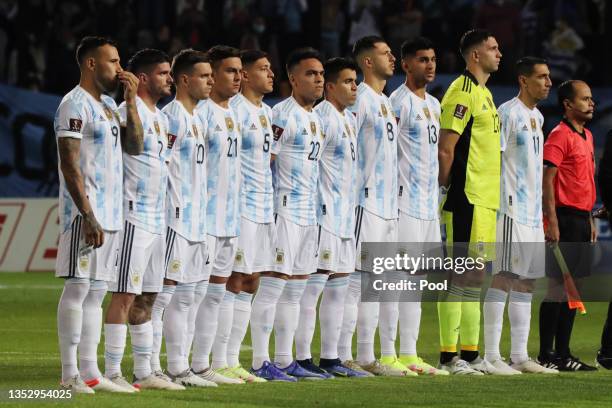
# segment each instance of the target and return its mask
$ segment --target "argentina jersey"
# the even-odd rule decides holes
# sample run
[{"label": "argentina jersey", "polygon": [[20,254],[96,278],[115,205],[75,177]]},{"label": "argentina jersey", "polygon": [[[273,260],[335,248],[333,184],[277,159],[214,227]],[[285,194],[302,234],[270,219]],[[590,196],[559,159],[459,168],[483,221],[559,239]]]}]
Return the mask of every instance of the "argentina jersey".
[{"label": "argentina jersey", "polygon": [[241,173],[242,177],[241,190],[241,216],[257,223],[268,223],[273,221],[273,214],[274,210],[272,176],[270,161],[270,150],[272,139],[272,129],[271,125],[272,109],[264,103],[259,107],[253,104],[240,93],[230,99],[230,104],[235,113],[241,128]]},{"label": "argentina jersey", "polygon": [[319,173],[317,213],[319,224],[325,229],[342,238],[349,238],[354,235],[355,201],[355,186],[357,177],[356,146],[356,137],[354,117],[347,109],[341,113],[329,101],[324,101],[315,107],[315,112],[319,115],[325,137],[319,164]]},{"label": "argentina jersey", "polygon": [[391,105],[386,95],[376,93],[367,83],[361,82],[358,87],[357,99],[354,105],[349,108],[355,116],[357,133],[357,161],[358,165],[357,198],[357,204],[372,213],[384,219],[398,219],[397,149],[397,129],[396,122]]},{"label": "argentina jersey", "polygon": [[[157,234],[162,234],[166,223],[165,216],[165,202],[168,176],[167,163],[169,153],[167,132],[168,124],[166,116],[158,109],[151,111],[140,97],[136,97],[138,113],[141,120],[144,134],[144,149],[140,155],[135,156],[124,153],[123,157],[124,169],[124,203],[123,207],[125,218],[131,223],[147,231]],[[126,106],[124,101],[119,107],[119,112],[122,124],[126,122]]]},{"label": "argentina jersey", "polygon": [[544,141],[542,128],[543,124],[543,116],[537,108],[530,109],[516,97],[501,105],[498,110],[501,124],[502,167],[500,211],[519,223],[527,226],[538,227],[542,225],[542,200],[543,145]]},{"label": "argentina jersey", "polygon": [[[122,150],[120,136],[120,121],[116,103],[111,97],[101,94],[101,101],[97,100],[78,85],[63,98],[56,112],[54,120],[54,129],[57,138],[67,137],[81,140],[80,149],[80,165],[85,191],[96,218],[103,229],[109,231],[117,231],[122,228],[123,220],[122,206],[123,188],[123,175]],[[69,192],[61,170],[61,163],[58,157],[59,185],[59,216],[61,232],[67,231],[79,211]]]},{"label": "argentina jersey", "polygon": [[167,225],[186,239],[193,242],[206,241],[206,203],[207,197],[206,180],[206,156],[204,127],[199,116],[190,114],[179,101],[175,99],[165,106],[162,112],[166,115],[168,122],[168,144],[170,151],[168,166],[168,189],[166,201],[166,217]]},{"label": "argentina jersey", "polygon": [[241,143],[240,126],[231,107],[224,108],[210,99],[205,106],[198,108],[197,113],[206,125],[207,147],[207,233],[217,237],[233,237],[239,235],[240,223],[240,157]]},{"label": "argentina jersey", "polygon": [[399,174],[398,195],[399,207],[401,211],[414,218],[425,220],[433,220],[438,218],[438,140],[440,128],[440,103],[433,97],[425,92],[425,99],[421,98],[412,92],[406,85],[402,84],[391,94],[390,99],[398,125],[398,166]]},{"label": "argentina jersey", "polygon": [[276,157],[274,164],[275,168],[274,187],[276,212],[295,224],[306,226],[317,224],[315,205],[317,196],[318,162],[324,138],[317,114],[313,111],[309,112],[302,108],[292,96],[275,105],[272,111],[273,140],[271,151]]}]

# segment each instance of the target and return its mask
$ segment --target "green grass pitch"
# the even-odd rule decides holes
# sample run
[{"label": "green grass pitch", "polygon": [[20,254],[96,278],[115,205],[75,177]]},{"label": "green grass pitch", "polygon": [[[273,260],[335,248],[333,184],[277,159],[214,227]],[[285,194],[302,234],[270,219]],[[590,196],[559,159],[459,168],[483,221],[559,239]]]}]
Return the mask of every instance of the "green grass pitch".
[{"label": "green grass pitch", "polygon": [[[191,406],[232,407],[345,407],[349,406],[372,407],[400,406],[405,407],[565,407],[612,407],[612,372],[601,369],[595,373],[566,373],[550,376],[524,375],[508,378],[487,376],[483,377],[407,378],[337,379],[319,382],[303,382],[296,384],[251,384],[200,390],[194,389],[181,392],[144,391],[135,395],[116,395],[99,393],[95,395],[78,396],[70,402],[29,402],[11,403],[5,398],[0,401],[0,406],[35,405],[89,407],[184,407]],[[0,273],[0,390],[5,396],[8,389],[57,389],[60,376],[60,366],[56,328],[56,309],[63,282],[48,273],[26,274]],[[593,362],[608,304],[588,303],[588,315],[576,317],[572,347],[574,353],[588,362]],[[437,359],[438,339],[437,318],[434,303],[424,303],[419,344],[420,355],[433,364]],[[537,307],[535,304],[529,353],[534,357],[537,350]],[[131,378],[131,352],[128,344],[123,363],[124,376]],[[508,324],[506,320],[502,342],[502,355],[509,355]],[[250,360],[248,335],[240,358],[247,367]],[[319,344],[317,331],[313,345],[313,356],[318,359]],[[103,338],[99,348],[99,364],[103,367]]]}]

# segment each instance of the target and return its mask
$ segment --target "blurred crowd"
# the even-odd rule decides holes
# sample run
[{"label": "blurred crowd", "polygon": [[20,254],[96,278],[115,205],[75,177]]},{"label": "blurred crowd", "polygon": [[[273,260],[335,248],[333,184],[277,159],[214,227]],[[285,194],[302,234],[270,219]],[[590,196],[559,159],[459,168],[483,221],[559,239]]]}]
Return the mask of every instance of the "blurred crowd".
[{"label": "blurred crowd", "polygon": [[280,93],[284,90],[282,62],[289,51],[299,46],[310,45],[319,48],[326,57],[348,55],[355,40],[365,35],[378,34],[385,37],[397,57],[402,41],[421,35],[431,38],[436,45],[439,62],[438,72],[448,73],[460,72],[464,67],[457,50],[460,34],[472,27],[486,28],[496,36],[504,55],[500,71],[492,80],[499,83],[512,81],[512,63],[521,55],[529,54],[548,57],[554,81],[574,77],[588,78],[591,83],[601,85],[612,84],[611,65],[604,46],[612,28],[605,25],[606,17],[611,15],[604,0],[13,0],[0,0],[0,82],[61,95],[72,88],[78,79],[78,71],[74,58],[75,47],[81,37],[90,34],[111,36],[118,42],[124,63],[135,50],[147,47],[160,48],[171,55],[185,47],[204,49],[219,43],[245,48],[259,48],[268,52],[280,80]]}]

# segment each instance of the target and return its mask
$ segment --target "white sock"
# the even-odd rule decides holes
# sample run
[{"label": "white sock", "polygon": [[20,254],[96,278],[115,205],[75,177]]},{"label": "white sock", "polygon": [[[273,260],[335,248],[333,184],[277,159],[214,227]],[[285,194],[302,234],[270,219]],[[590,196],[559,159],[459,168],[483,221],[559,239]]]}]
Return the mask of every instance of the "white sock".
[{"label": "white sock", "polygon": [[227,349],[227,362],[229,367],[235,367],[240,365],[239,359],[240,347],[243,342],[248,327],[251,314],[251,303],[253,295],[246,292],[240,292],[235,298],[234,302],[233,323]]},{"label": "white sock", "polygon": [[163,332],[166,343],[166,347],[168,368],[168,372],[173,375],[177,375],[183,372],[189,368],[188,359],[185,348],[185,340],[187,332],[187,321],[190,308],[194,300],[195,283],[178,283],[175,288],[175,292],[170,302],[165,311],[163,319]]},{"label": "white sock", "polygon": [[375,332],[378,324],[379,314],[379,302],[359,302],[358,307],[357,332],[357,363],[363,365],[371,363],[375,360],[374,347]]},{"label": "white sock", "polygon": [[196,321],[197,314],[204,298],[206,294],[209,283],[208,279],[197,283],[196,286],[194,296],[194,302],[190,308],[189,312],[187,328],[186,341],[185,347],[186,353],[188,357],[192,349],[195,331]]},{"label": "white sock", "polygon": [[89,292],[83,303],[83,318],[81,336],[81,340],[78,348],[80,371],[81,377],[85,380],[99,378],[103,376],[98,367],[97,352],[102,330],[103,313],[102,304],[108,288],[107,282],[97,280],[90,283]]},{"label": "white sock", "polygon": [[520,363],[525,361],[529,358],[527,349],[528,343],[528,339],[530,328],[531,310],[532,294],[520,292],[511,291],[509,298],[508,312],[511,328],[511,350],[510,359],[515,363]]},{"label": "white sock", "polygon": [[90,284],[88,279],[69,278],[65,280],[63,292],[58,303],[57,316],[57,321],[59,344],[62,367],[62,380],[65,381],[79,374],[77,363],[77,348],[81,338],[83,314],[83,303],[88,293]]},{"label": "white sock", "polygon": [[338,356],[342,361],[353,360],[352,349],[352,343],[353,335],[356,329],[358,313],[358,307],[361,291],[361,272],[353,272],[349,277],[349,281],[344,303],[344,310],[340,335],[340,338],[338,344]]},{"label": "white sock", "polygon": [[226,291],[219,309],[218,318],[218,324],[212,350],[212,369],[218,369],[228,367],[227,358],[227,351],[230,334],[232,330],[234,309],[234,303],[236,295],[230,291]]},{"label": "white sock", "polygon": [[278,364],[282,368],[289,366],[293,360],[293,347],[295,332],[297,328],[300,311],[300,301],[308,280],[294,279],[288,281],[279,299],[274,323],[275,339],[275,349],[274,362]]},{"label": "white sock", "polygon": [[[414,291],[408,293],[404,299],[403,295],[399,303],[399,326],[400,348],[400,356],[417,356],[417,342],[419,335],[421,316],[421,303],[422,291]],[[422,275],[411,275],[407,273],[406,279],[414,282],[417,286],[423,277]]]},{"label": "white sock", "polygon": [[298,325],[295,334],[296,360],[303,360],[312,358],[311,351],[311,346],[316,324],[317,311],[316,310],[319,297],[323,290],[328,279],[328,274],[311,274],[308,279],[303,293],[300,302]]},{"label": "white sock", "polygon": [[218,323],[219,308],[225,294],[226,283],[209,283],[206,294],[199,308],[196,318],[192,362],[192,367],[195,373],[203,371],[209,367],[209,357],[215,337]]},{"label": "white sock", "polygon": [[273,328],[277,306],[280,297],[287,282],[286,280],[274,277],[262,276],[260,280],[259,288],[253,300],[251,318],[251,335],[253,351],[252,369],[260,369],[264,361],[270,361],[269,352],[269,344],[270,334]]},{"label": "white sock", "polygon": [[396,357],[395,346],[399,314],[399,308],[398,301],[385,301],[380,303],[380,313],[378,325],[381,348],[381,357]]},{"label": "white sock", "polygon": [[485,358],[491,362],[501,358],[499,346],[502,332],[504,311],[507,294],[505,291],[493,288],[488,288],[483,306],[484,324],[485,354]]},{"label": "white sock", "polygon": [[334,359],[338,358],[338,343],[343,320],[343,314],[345,298],[348,287],[348,277],[342,277],[334,279],[329,279],[326,283],[323,292],[319,312],[319,317],[321,337],[321,350],[320,357],[324,359]]},{"label": "white sock", "polygon": [[126,343],[127,332],[127,328],[126,324],[104,324],[105,346],[105,376],[111,378],[117,375],[122,375],[121,368],[121,364]]},{"label": "white sock", "polygon": [[130,334],[133,354],[134,366],[134,376],[138,379],[143,379],[151,375],[151,359],[153,340],[153,327],[151,321],[150,321],[137,325],[129,325]]},{"label": "white sock", "polygon": [[161,292],[157,294],[155,301],[152,307],[152,321],[151,319],[153,334],[153,340],[151,360],[151,371],[161,371],[160,354],[162,342],[163,328],[162,318],[165,310],[169,303],[175,291],[175,285],[164,285]]}]

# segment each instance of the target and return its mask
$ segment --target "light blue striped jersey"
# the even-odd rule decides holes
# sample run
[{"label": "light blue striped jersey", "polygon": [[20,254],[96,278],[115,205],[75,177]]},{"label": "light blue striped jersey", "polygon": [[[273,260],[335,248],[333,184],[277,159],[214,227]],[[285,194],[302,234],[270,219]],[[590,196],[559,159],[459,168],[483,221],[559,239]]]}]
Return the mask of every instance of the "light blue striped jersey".
[{"label": "light blue striped jersey", "polygon": [[[97,100],[80,86],[76,87],[64,96],[55,114],[54,129],[57,138],[67,137],[81,140],[80,149],[80,165],[85,191],[96,218],[103,229],[109,231],[121,230],[123,224],[122,204],[123,200],[123,175],[122,150],[120,136],[120,121],[116,103],[112,98],[106,95],[101,95],[101,101]],[[61,163],[58,157],[59,185],[59,215],[61,232],[66,231],[79,211],[69,192],[61,170]]]},{"label": "light blue striped jersey", "polygon": [[168,190],[166,202],[166,224],[186,239],[193,242],[201,242],[206,240],[207,231],[206,220],[207,183],[206,172],[206,140],[205,127],[198,115],[189,113],[179,101],[175,99],[163,108],[162,112],[166,115],[168,122],[168,136],[170,152],[168,166]]},{"label": "light blue striped jersey", "polygon": [[241,171],[242,175],[241,196],[241,216],[257,223],[268,223],[273,221],[274,205],[274,200],[270,159],[270,147],[272,140],[272,129],[271,125],[272,109],[264,103],[260,107],[256,106],[240,93],[231,99],[230,103],[241,126]]},{"label": "light blue striped jersey", "polygon": [[354,116],[347,110],[340,112],[329,101],[323,101],[315,107],[315,111],[319,115],[325,137],[319,162],[318,203],[317,208],[318,222],[325,229],[342,238],[349,238],[354,235],[357,170],[357,153],[355,123]]},{"label": "light blue striped jersey", "polygon": [[501,126],[501,146],[502,150],[501,171],[501,195],[500,212],[507,215],[520,224],[533,227],[542,227],[542,187],[543,165],[543,148],[544,138],[542,129],[543,123],[543,116],[537,108],[530,109],[516,97],[498,107]]},{"label": "light blue striped jersey", "polygon": [[224,108],[209,99],[207,104],[198,106],[197,113],[206,125],[207,143],[207,187],[208,191],[207,212],[207,224],[208,234],[218,237],[233,237],[239,235],[240,227],[240,182],[241,176],[240,172],[241,130],[240,125],[232,108]]},{"label": "light blue striped jersey", "polygon": [[358,180],[357,184],[358,204],[370,212],[384,219],[398,219],[397,140],[398,132],[396,122],[390,102],[386,95],[377,93],[363,81],[358,87],[356,103],[349,108],[356,118],[357,140],[358,152],[357,156],[358,166]]},{"label": "light blue striped jersey", "polygon": [[397,122],[399,131],[398,142],[398,159],[399,181],[398,190],[399,208],[403,212],[414,218],[425,220],[433,220],[438,218],[438,140],[440,128],[440,102],[426,92],[424,100],[414,93],[403,83],[391,94],[390,99]]},{"label": "light blue striped jersey", "polygon": [[[168,148],[168,124],[166,116],[157,107],[153,113],[140,97],[136,97],[137,110],[142,124],[144,135],[144,149],[140,155],[135,156],[123,153],[124,177],[124,203],[123,207],[125,219],[137,226],[152,233],[159,234],[163,233],[166,223],[165,205],[168,177],[167,162],[170,152]],[[127,113],[125,101],[119,107],[119,112],[122,124],[126,121]]]},{"label": "light blue striped jersey", "polygon": [[273,139],[271,153],[276,155],[274,174],[275,208],[276,212],[295,224],[305,226],[317,224],[316,210],[318,170],[318,163],[324,138],[318,115],[313,111],[306,111],[292,96],[273,106],[272,122],[273,132]]}]

